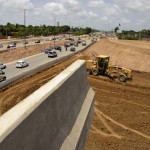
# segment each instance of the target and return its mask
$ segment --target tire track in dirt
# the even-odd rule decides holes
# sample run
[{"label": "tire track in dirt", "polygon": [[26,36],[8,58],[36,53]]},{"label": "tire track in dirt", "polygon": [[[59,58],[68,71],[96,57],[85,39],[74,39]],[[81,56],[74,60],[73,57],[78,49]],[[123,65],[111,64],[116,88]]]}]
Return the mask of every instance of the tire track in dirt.
[{"label": "tire track in dirt", "polygon": [[[111,96],[111,99],[115,99],[119,101],[122,101],[135,105],[146,108],[150,108],[150,106],[146,105],[144,105],[137,103],[131,101],[133,100],[129,101],[125,99],[115,97]],[[93,89],[94,89],[104,92],[110,93],[110,92],[110,91],[102,89],[99,89],[94,87]],[[109,96],[102,96],[102,95],[100,96],[106,98]],[[118,93],[116,92],[111,92],[112,93]]]},{"label": "tire track in dirt", "polygon": [[98,115],[102,115],[102,116],[110,121],[116,125],[124,129],[132,132],[147,139],[148,140],[150,140],[150,136],[144,134],[138,131],[128,127],[118,122],[111,118],[107,115],[100,111],[99,109],[95,108],[96,111],[94,112]]},{"label": "tire track in dirt", "polygon": [[96,132],[101,134],[107,137],[111,137],[111,136],[115,137],[119,139],[123,138],[122,137],[114,132],[112,128],[107,124],[103,116],[101,115],[99,115],[99,113],[98,109],[95,108],[95,113],[101,121],[106,128],[110,133],[110,134],[102,132],[102,131],[93,126],[92,125],[92,129],[93,129],[95,130],[91,132]]}]

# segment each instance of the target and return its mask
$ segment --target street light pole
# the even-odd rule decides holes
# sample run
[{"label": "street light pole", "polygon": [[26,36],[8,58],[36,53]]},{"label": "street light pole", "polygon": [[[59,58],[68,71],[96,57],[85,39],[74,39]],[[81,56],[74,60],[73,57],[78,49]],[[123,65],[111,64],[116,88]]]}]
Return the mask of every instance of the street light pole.
[{"label": "street light pole", "polygon": [[24,9],[24,34],[25,44],[24,42],[25,46],[25,50],[26,48],[26,9]]}]

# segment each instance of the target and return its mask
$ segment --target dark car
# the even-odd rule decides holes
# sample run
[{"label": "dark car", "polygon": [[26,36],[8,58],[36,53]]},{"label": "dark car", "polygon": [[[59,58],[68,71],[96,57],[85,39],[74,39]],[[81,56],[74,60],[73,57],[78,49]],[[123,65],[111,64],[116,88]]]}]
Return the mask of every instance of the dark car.
[{"label": "dark car", "polygon": [[56,50],[60,50],[61,51],[62,50],[61,46],[54,46],[53,48]]},{"label": "dark car", "polygon": [[64,47],[70,47],[71,46],[70,43],[66,43],[65,42]]},{"label": "dark car", "polygon": [[48,54],[48,52],[52,51],[52,48],[45,48],[44,50],[45,54]]},{"label": "dark car", "polygon": [[28,41],[24,41],[23,44],[28,44]]},{"label": "dark car", "polygon": [[35,43],[40,43],[40,40],[36,40]]},{"label": "dark car", "polygon": [[0,75],[0,81],[2,81],[6,80],[6,76],[4,75]]},{"label": "dark car", "polygon": [[77,49],[75,47],[71,47],[70,50],[71,51],[75,51]]},{"label": "dark car", "polygon": [[82,40],[78,40],[78,43],[82,43]]}]

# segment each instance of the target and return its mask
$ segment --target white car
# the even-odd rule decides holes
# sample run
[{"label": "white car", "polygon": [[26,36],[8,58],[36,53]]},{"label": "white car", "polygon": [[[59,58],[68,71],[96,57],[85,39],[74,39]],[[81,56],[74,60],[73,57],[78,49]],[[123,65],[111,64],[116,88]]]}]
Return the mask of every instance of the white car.
[{"label": "white car", "polygon": [[53,39],[52,38],[48,38],[48,39],[45,40],[47,41],[52,41]]},{"label": "white car", "polygon": [[28,62],[24,60],[20,60],[16,62],[16,68],[21,68],[29,66]]},{"label": "white car", "polygon": [[6,68],[6,64],[5,66],[4,64],[0,62],[0,69],[5,69]]},{"label": "white car", "polygon": [[52,51],[48,52],[48,57],[57,57],[57,55],[56,51]]},{"label": "white car", "polygon": [[0,44],[0,48],[3,48],[3,46],[4,45]]}]

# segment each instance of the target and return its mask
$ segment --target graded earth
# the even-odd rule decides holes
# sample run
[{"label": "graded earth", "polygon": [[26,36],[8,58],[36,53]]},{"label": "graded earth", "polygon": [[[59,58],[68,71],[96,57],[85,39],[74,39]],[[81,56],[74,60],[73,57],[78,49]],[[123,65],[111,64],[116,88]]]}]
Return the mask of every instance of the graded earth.
[{"label": "graded earth", "polygon": [[[133,80],[121,83],[117,80],[112,80],[104,76],[88,76],[88,80],[91,86],[95,92],[95,104],[93,120],[91,126],[85,147],[85,150],[134,150],[132,149],[141,150],[150,150],[150,42],[138,41],[124,41],[116,40],[102,39],[90,47],[85,51],[69,59],[41,72],[35,74],[17,82],[5,88],[1,89],[0,94],[0,114],[2,114],[25,98],[54,77],[73,62],[78,59],[94,59],[94,56],[101,54],[109,55],[112,63],[121,66],[126,67],[133,70]],[[11,58],[6,56],[8,56],[10,52],[0,53],[0,59],[3,55],[3,62],[8,62],[13,61],[13,59],[9,60]],[[19,48],[11,52],[15,56],[14,60],[19,59],[20,57]],[[26,51],[26,56],[29,56],[35,54],[36,49],[33,46],[31,51]],[[38,50],[40,52],[42,48]]]}]

